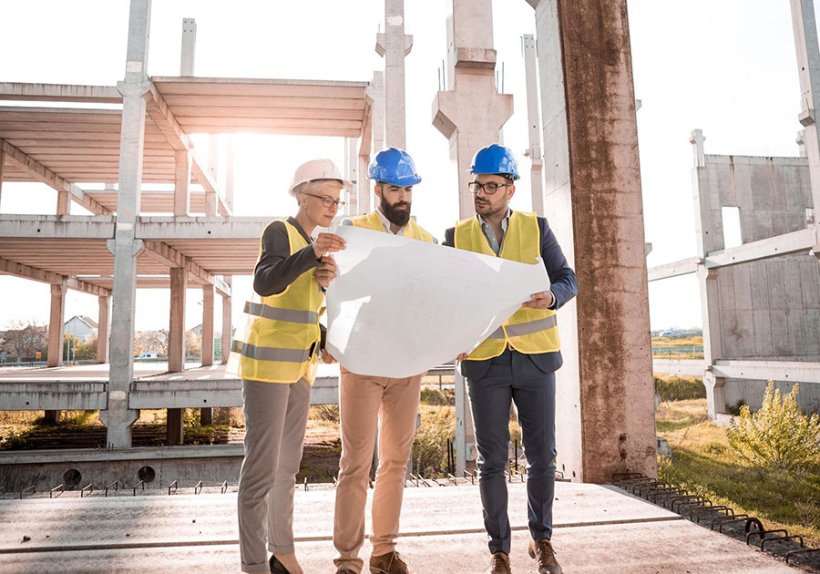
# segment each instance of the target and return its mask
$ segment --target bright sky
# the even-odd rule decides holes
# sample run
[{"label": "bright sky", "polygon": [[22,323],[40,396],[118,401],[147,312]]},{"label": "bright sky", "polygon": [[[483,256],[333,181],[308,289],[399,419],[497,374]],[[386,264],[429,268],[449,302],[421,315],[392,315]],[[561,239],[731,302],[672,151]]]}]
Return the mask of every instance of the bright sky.
[{"label": "bright sky", "polygon": [[[698,127],[705,133],[707,154],[797,156],[799,88],[789,3],[766,0],[629,0],[629,12],[636,97],[643,102],[638,117],[646,238],[654,247],[648,259],[649,266],[694,256],[695,244],[691,175],[693,162],[689,133]],[[195,67],[196,76],[251,77],[367,81],[385,65],[374,49],[375,36],[384,23],[384,0],[358,0],[354,14],[350,3],[331,0],[304,0],[297,2],[181,0],[153,2],[148,72],[155,77],[179,74],[182,18],[195,17],[198,26]],[[129,2],[125,0],[29,0],[0,3],[0,81],[114,85],[124,74]],[[450,2],[405,2],[405,32],[414,35],[414,48],[406,60],[407,144],[423,179],[415,192],[413,210],[420,224],[438,236],[458,218],[456,179],[447,141],[432,125],[432,102],[438,88],[438,71],[446,55],[445,22]],[[264,138],[247,136],[236,141],[235,214],[289,216],[294,206],[285,192],[294,167],[308,158],[327,156],[344,163],[343,140],[294,137]],[[504,129],[504,143],[518,152],[523,174],[512,208],[530,210],[528,162],[521,154],[527,147],[525,78],[520,36],[535,33],[534,12],[524,0],[494,0],[494,41],[504,72],[504,92],[513,94],[515,113]],[[650,284],[651,328],[701,326],[699,293],[694,275]],[[0,277],[0,330],[16,319],[48,323],[49,286],[10,277]],[[55,213],[56,192],[40,184],[4,184],[0,213]],[[168,294],[165,290],[138,290],[137,330],[168,328]],[[69,291],[65,318],[77,314],[97,317],[97,298]],[[201,323],[200,291],[188,292],[186,327]],[[234,279],[234,316],[237,320],[249,279]],[[217,331],[221,315],[217,297]],[[207,159],[207,143],[199,148]]]}]

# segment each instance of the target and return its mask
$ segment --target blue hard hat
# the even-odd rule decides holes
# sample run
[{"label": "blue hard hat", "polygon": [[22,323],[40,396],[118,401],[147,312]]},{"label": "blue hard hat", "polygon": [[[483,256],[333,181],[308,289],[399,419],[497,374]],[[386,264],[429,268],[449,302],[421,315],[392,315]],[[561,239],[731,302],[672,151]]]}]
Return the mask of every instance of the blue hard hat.
[{"label": "blue hard hat", "polygon": [[370,164],[368,170],[368,178],[379,182],[383,182],[401,187],[414,186],[422,181],[416,170],[415,164],[410,156],[406,151],[396,148],[391,147],[383,150],[378,153]]},{"label": "blue hard hat", "polygon": [[496,144],[492,144],[477,151],[474,156],[471,163],[470,172],[474,174],[494,174],[511,176],[513,180],[519,179],[517,162],[512,152],[509,148]]}]

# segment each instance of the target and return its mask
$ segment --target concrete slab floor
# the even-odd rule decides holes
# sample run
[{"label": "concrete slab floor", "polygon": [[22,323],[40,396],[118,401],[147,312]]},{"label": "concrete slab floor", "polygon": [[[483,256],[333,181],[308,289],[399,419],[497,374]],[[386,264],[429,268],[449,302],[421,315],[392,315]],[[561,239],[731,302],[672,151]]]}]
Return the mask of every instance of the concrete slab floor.
[{"label": "concrete slab floor", "polygon": [[[0,501],[0,573],[69,572],[239,572],[235,491],[224,494],[194,494],[102,497],[99,493],[81,499],[75,491],[57,499],[39,498]],[[554,546],[567,573],[784,573],[796,570],[735,540],[681,519],[677,515],[612,488],[586,484],[558,483],[556,493]],[[399,551],[409,559],[417,574],[482,572],[487,565],[488,555],[477,486],[459,486],[406,489]],[[333,572],[332,559],[335,553],[331,540],[334,494],[333,490],[297,491],[295,525],[297,551],[307,574]],[[526,484],[510,484],[510,517],[513,530],[512,566],[515,574],[535,572],[532,560],[525,554],[529,537],[526,527]],[[370,555],[367,543],[361,553],[365,559]]]}]

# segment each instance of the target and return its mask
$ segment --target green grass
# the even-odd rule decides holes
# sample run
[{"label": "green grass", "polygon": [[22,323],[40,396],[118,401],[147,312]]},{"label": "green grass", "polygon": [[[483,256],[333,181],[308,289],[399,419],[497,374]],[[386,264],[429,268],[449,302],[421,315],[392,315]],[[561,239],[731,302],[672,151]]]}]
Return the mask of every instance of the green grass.
[{"label": "green grass", "polygon": [[820,466],[805,471],[767,470],[741,462],[729,446],[725,429],[706,420],[706,400],[699,399],[664,403],[659,406],[656,420],[658,436],[667,440],[673,453],[671,459],[660,458],[659,475],[661,479],[684,488],[694,494],[701,494],[716,504],[728,505],[739,513],[746,513],[760,518],[766,528],[787,528],[790,533],[803,535],[808,546],[820,547]]}]

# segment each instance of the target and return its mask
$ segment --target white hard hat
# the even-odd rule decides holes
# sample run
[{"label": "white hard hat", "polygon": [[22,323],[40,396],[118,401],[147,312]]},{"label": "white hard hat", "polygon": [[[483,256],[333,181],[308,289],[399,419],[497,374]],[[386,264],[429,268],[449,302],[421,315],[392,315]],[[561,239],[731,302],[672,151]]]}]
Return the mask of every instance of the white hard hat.
[{"label": "white hard hat", "polygon": [[292,182],[289,188],[289,194],[295,195],[294,189],[306,182],[317,180],[336,180],[340,182],[343,187],[351,187],[352,183],[341,176],[341,172],[333,161],[329,159],[314,159],[306,162],[300,165],[295,171]]}]

